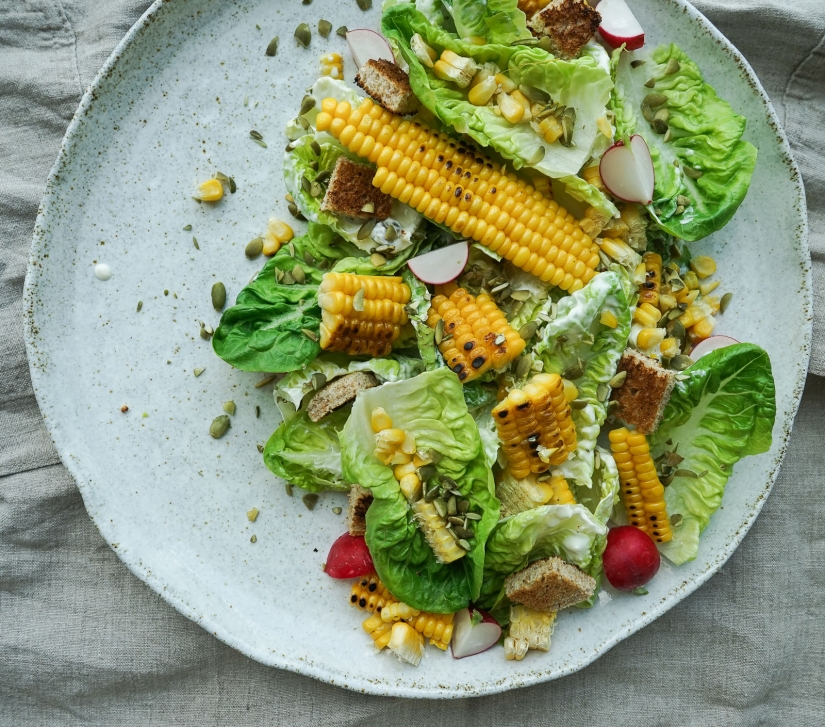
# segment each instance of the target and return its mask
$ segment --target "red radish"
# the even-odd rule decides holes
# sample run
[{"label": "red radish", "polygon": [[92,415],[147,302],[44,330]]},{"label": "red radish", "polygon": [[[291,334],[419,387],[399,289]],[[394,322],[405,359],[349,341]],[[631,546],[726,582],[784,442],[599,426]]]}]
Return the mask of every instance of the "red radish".
[{"label": "red radish", "polygon": [[469,252],[469,246],[466,240],[419,256],[409,260],[408,265],[413,274],[423,282],[436,285],[450,282],[460,275],[467,263]]},{"label": "red radish", "polygon": [[368,60],[385,60],[394,63],[395,59],[389,44],[383,36],[372,30],[360,28],[348,31],[346,37],[351,54],[357,67],[361,68]]},{"label": "red radish", "polygon": [[722,335],[715,335],[701,341],[693,347],[690,353],[690,357],[695,361],[714,350],[739,343],[736,339]]},{"label": "red radish", "polygon": [[632,136],[628,145],[621,141],[615,142],[602,156],[599,169],[600,175],[605,185],[613,195],[625,201],[651,204],[654,187],[654,170],[650,151],[643,137],[637,134]]},{"label": "red radish", "polygon": [[599,29],[600,34],[607,44],[615,49],[625,43],[627,50],[636,50],[644,46],[644,31],[636,18],[624,0],[601,0],[597,8],[601,18],[601,23]]},{"label": "red radish", "polygon": [[614,588],[621,590],[632,590],[648,583],[658,572],[660,565],[660,555],[653,541],[644,531],[629,525],[614,527],[608,532],[606,548],[603,555],[604,572],[607,579]]},{"label": "red radish", "polygon": [[352,536],[346,532],[334,542],[328,554],[325,571],[331,578],[342,579],[354,578],[375,572],[373,561],[363,536]]},{"label": "red radish", "polygon": [[[463,609],[455,614],[453,621],[453,633],[451,642],[453,657],[457,659],[468,657],[485,651],[497,643],[501,635],[502,628],[491,615],[483,611],[476,609]],[[476,615],[474,624],[473,613],[481,616],[481,621]]]}]

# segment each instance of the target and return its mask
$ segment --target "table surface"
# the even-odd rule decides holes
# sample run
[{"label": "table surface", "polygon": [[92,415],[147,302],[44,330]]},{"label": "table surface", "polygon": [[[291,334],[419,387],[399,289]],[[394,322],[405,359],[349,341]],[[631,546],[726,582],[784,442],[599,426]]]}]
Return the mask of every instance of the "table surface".
[{"label": "table surface", "polygon": [[118,41],[151,3],[146,0],[0,0],[0,725],[140,725],[365,724],[376,720],[427,725],[624,724],[681,725],[825,724],[825,629],[821,624],[825,542],[818,530],[825,517],[820,477],[825,468],[825,451],[820,442],[825,412],[825,360],[825,336],[821,335],[825,232],[825,9],[818,0],[705,0],[695,3],[748,58],[772,99],[802,171],[808,195],[814,275],[815,314],[812,368],[785,462],[763,513],[730,561],[700,590],[583,671],[558,681],[502,695],[444,703],[368,697],[257,664],[224,645],[178,613],[127,571],[96,531],[43,426],[31,388],[22,335],[22,289],[34,219],[48,172],[82,93]]}]

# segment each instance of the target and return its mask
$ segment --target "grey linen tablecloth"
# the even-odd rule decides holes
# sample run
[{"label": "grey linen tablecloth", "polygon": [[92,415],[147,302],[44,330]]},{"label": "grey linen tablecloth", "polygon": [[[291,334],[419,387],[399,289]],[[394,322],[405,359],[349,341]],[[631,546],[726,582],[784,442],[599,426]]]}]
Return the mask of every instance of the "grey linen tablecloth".
[{"label": "grey linen tablecloth", "polygon": [[702,0],[696,4],[747,56],[770,95],[789,137],[807,187],[814,268],[816,322],[811,372],[787,456],[775,488],[757,522],[729,563],[703,588],[581,672],[558,681],[492,697],[435,703],[361,696],[250,661],[177,613],[125,568],[101,538],[86,513],[78,489],[62,465],[44,427],[31,388],[22,335],[22,289],[34,219],[48,173],[81,94],[118,41],[151,3],[146,0],[0,0],[0,725],[17,727],[55,725],[355,725],[360,724],[483,725],[825,725],[825,626],[822,603],[825,586],[825,498],[822,485],[825,455],[821,437],[825,416],[825,326],[825,4],[818,0]]}]

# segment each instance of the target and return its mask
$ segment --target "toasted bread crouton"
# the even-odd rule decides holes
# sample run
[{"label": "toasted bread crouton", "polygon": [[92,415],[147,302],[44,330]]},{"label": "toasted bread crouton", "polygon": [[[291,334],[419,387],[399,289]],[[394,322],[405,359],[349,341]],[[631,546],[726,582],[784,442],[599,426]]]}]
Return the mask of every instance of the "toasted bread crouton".
[{"label": "toasted bread crouton", "polygon": [[373,496],[371,491],[357,484],[353,484],[350,488],[347,515],[347,523],[348,531],[351,536],[357,536],[364,535],[366,531],[366,523],[365,521],[366,513],[373,500]]},{"label": "toasted bread crouton", "polygon": [[617,370],[627,372],[627,376],[621,387],[613,389],[611,399],[619,403],[616,415],[628,424],[632,425],[641,433],[647,435],[653,432],[658,426],[676,381],[675,372],[667,370],[647,356],[633,349],[627,349],[620,360]]},{"label": "toasted bread crouton", "polygon": [[513,602],[521,604],[538,611],[547,612],[554,612],[574,605],[589,598],[595,592],[596,581],[577,567],[567,563],[557,556],[535,561],[524,569],[508,576],[505,581],[506,596]]},{"label": "toasted bread crouton", "polygon": [[335,379],[317,392],[310,402],[307,408],[307,413],[312,422],[318,422],[325,416],[355,398],[360,391],[377,386],[378,382],[374,375],[368,372],[353,372]]},{"label": "toasted bread crouton", "polygon": [[408,74],[395,64],[382,59],[376,60],[372,59],[359,69],[354,82],[365,91],[371,98],[388,111],[401,115],[409,115],[419,111],[420,105],[410,86]]},{"label": "toasted bread crouton", "polygon": [[543,8],[534,14],[527,25],[536,35],[549,37],[551,44],[551,53],[563,58],[572,58],[577,56],[583,46],[593,37],[601,22],[601,16],[583,0],[552,0]]},{"label": "toasted bread crouton", "polygon": [[372,186],[372,179],[375,175],[375,170],[365,164],[357,164],[342,156],[338,158],[327,186],[327,190],[321,203],[321,209],[325,212],[331,212],[335,215],[345,215],[366,220],[373,218],[377,220],[386,220],[392,212],[392,197]]}]

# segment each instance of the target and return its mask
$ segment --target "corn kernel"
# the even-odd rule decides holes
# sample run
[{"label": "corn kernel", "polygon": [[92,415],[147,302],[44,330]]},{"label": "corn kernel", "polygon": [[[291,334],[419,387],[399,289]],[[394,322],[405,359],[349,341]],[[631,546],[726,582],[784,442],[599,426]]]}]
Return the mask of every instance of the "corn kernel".
[{"label": "corn kernel", "polygon": [[524,115],[524,107],[511,96],[506,93],[500,93],[497,97],[498,106],[504,118],[510,123],[515,124],[521,121]]},{"label": "corn kernel", "polygon": [[713,281],[715,282],[704,283],[700,284],[699,290],[702,296],[708,295],[720,285],[720,281]]},{"label": "corn kernel", "polygon": [[382,407],[377,407],[372,411],[371,418],[371,426],[374,432],[378,433],[384,430],[390,429],[392,426],[392,420]]},{"label": "corn kernel", "polygon": [[563,135],[563,128],[560,122],[554,116],[550,116],[539,122],[539,127],[543,135],[544,141],[549,144],[551,144],[558,140]]},{"label": "corn kernel", "polygon": [[421,35],[417,33],[412,36],[410,43],[411,49],[420,62],[428,68],[432,68],[437,57],[436,52],[428,45],[424,41]]},{"label": "corn kernel", "polygon": [[606,309],[602,311],[600,318],[600,323],[610,328],[615,329],[618,325],[618,321],[615,315],[609,310]]},{"label": "corn kernel", "polygon": [[653,348],[664,340],[666,333],[664,329],[658,328],[644,328],[637,334],[636,344],[639,349],[644,350],[648,350]]},{"label": "corn kernel", "polygon": [[613,135],[613,131],[611,126],[608,120],[605,116],[600,116],[597,120],[597,126],[599,130],[607,139],[611,139]]},{"label": "corn kernel", "polygon": [[496,83],[494,79],[489,76],[472,87],[468,95],[468,99],[473,105],[480,106],[486,105],[489,102],[496,90]]},{"label": "corn kernel", "polygon": [[270,217],[267,224],[268,232],[272,235],[274,239],[280,243],[284,243],[293,239],[294,235],[293,229],[286,223],[274,217]]},{"label": "corn kernel", "polygon": [[522,118],[523,121],[528,121],[532,120],[531,103],[527,97],[519,90],[517,89],[512,92],[511,96],[515,101],[521,105],[524,111]]},{"label": "corn kernel", "polygon": [[578,398],[578,390],[574,383],[567,379],[562,379],[564,390],[564,395],[565,399],[568,403]]},{"label": "corn kernel", "polygon": [[715,273],[717,268],[714,259],[708,256],[698,256],[691,259],[690,264],[691,269],[699,278],[703,279]]},{"label": "corn kernel", "polygon": [[635,322],[647,327],[655,327],[661,317],[661,313],[659,310],[649,303],[643,303],[635,310],[633,318]]},{"label": "corn kernel", "polygon": [[217,178],[212,178],[201,183],[197,186],[193,194],[196,199],[207,202],[218,202],[224,195],[224,191],[221,183]]},{"label": "corn kernel", "polygon": [[697,274],[692,271],[688,271],[683,277],[684,282],[689,290],[695,290],[699,288],[699,284]]},{"label": "corn kernel", "polygon": [[715,320],[712,316],[708,316],[695,324],[690,330],[690,332],[695,339],[704,339],[709,337],[712,335],[715,325]]},{"label": "corn kernel", "polygon": [[660,345],[660,351],[664,357],[669,358],[678,354],[680,349],[677,339],[672,337],[670,337],[663,340]]},{"label": "corn kernel", "polygon": [[263,238],[263,246],[262,250],[264,255],[270,257],[276,254],[280,248],[282,243],[278,240],[268,231]]},{"label": "corn kernel", "polygon": [[509,77],[502,73],[497,73],[495,76],[495,80],[501,91],[505,93],[509,93],[515,90],[517,86]]}]

